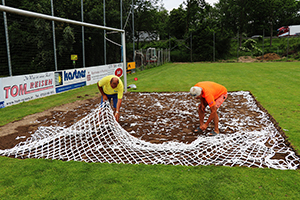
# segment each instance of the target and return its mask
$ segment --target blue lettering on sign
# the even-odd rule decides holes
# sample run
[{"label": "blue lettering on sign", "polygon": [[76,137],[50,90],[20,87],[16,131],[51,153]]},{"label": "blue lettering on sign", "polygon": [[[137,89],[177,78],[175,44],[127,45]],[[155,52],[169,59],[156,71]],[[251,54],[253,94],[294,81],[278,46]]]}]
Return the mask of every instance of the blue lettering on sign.
[{"label": "blue lettering on sign", "polygon": [[68,72],[64,71],[64,81],[66,81],[76,79],[84,78],[86,74],[86,70],[80,70],[82,71],[78,70],[79,71],[75,70],[72,74],[72,72]]},{"label": "blue lettering on sign", "polygon": [[85,86],[86,84],[85,80],[84,82],[81,82],[77,83],[64,86],[58,87],[56,89],[56,93],[58,93],[74,89]]},{"label": "blue lettering on sign", "polygon": [[0,103],[0,108],[4,108],[5,106],[4,105],[4,101],[3,101],[1,102]]}]

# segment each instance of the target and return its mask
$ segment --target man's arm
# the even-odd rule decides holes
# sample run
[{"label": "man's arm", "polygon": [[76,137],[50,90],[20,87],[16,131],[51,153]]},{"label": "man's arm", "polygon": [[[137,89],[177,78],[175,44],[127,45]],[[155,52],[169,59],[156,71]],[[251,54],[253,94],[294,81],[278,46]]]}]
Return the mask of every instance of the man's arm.
[{"label": "man's arm", "polygon": [[203,112],[204,113],[205,113],[205,109],[208,104],[207,103],[205,99],[206,98],[200,97],[200,101],[199,110],[200,108]]},{"label": "man's arm", "polygon": [[115,117],[117,122],[119,121],[119,118],[120,114],[119,113],[122,101],[122,99],[118,99],[117,105],[115,113]]},{"label": "man's arm", "polygon": [[206,129],[210,123],[215,117],[217,114],[217,109],[215,105],[211,107],[210,106],[211,112],[211,113],[208,119],[205,124],[204,124],[201,126],[199,127],[203,130],[207,130]]},{"label": "man's arm", "polygon": [[103,90],[103,88],[98,85],[98,82],[97,84],[98,88],[100,92],[103,97],[103,101],[107,101],[108,99],[106,95]]}]

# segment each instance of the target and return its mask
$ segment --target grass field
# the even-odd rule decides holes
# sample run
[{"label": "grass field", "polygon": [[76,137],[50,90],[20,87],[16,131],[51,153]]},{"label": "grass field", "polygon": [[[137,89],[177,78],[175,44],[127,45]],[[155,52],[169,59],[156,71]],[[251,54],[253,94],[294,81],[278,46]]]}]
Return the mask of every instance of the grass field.
[{"label": "grass field", "polygon": [[[155,166],[99,163],[66,162],[54,160],[32,159],[21,160],[4,157],[0,157],[0,199],[134,199],[300,199],[300,170],[292,170],[259,169],[240,167],[202,166],[194,167],[154,165]],[[300,147],[300,103],[299,99],[300,93],[299,87],[300,83],[300,64],[297,62],[277,63],[200,63],[178,64],[172,63],[133,74],[128,76],[128,85],[133,83],[137,85],[137,92],[165,92],[188,91],[191,86],[200,81],[210,80],[222,84],[230,91],[249,90],[277,121],[284,130],[289,140],[297,151]],[[78,100],[76,96],[88,94],[87,98],[97,95],[97,85],[93,85],[72,91],[1,109],[0,114],[1,125],[21,118],[32,113],[40,112],[51,107]],[[134,81],[134,77],[138,77],[138,81]]]}]

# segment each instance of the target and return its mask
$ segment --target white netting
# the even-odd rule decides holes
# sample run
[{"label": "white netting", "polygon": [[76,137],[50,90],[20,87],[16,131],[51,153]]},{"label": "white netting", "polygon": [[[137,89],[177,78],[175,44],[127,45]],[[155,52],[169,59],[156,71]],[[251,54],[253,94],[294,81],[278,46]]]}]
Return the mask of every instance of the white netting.
[{"label": "white netting", "polygon": [[[196,166],[201,165],[243,166],[264,168],[265,167],[279,169],[297,169],[299,164],[299,158],[290,147],[287,146],[283,137],[279,132],[266,114],[257,105],[250,93],[241,91],[229,93],[233,96],[242,95],[247,100],[241,103],[246,104],[249,109],[256,112],[260,116],[248,116],[242,121],[235,119],[230,116],[230,109],[225,110],[221,118],[229,118],[227,122],[220,127],[223,129],[229,128],[235,131],[230,134],[219,134],[219,136],[211,137],[203,135],[198,136],[196,140],[189,144],[173,141],[166,142],[159,144],[154,144],[134,137],[122,128],[115,120],[111,109],[108,103],[101,105],[75,124],[68,128],[60,127],[41,127],[29,138],[25,142],[21,142],[12,149],[0,150],[0,155],[21,158],[35,158],[58,159],[68,161],[72,160],[76,161],[141,164],[190,165]],[[258,130],[250,131],[244,126],[258,126],[258,122],[263,127]],[[188,115],[191,113],[181,110],[180,115]],[[187,107],[196,108],[190,105],[185,105]],[[157,102],[157,105],[163,106]]]}]

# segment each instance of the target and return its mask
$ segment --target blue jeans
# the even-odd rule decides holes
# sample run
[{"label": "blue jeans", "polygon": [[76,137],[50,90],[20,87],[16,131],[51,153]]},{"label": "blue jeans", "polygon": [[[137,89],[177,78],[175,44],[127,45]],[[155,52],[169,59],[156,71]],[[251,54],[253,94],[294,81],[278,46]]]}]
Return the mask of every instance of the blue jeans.
[{"label": "blue jeans", "polygon": [[[111,99],[113,99],[113,107],[116,108],[117,106],[118,98],[118,94],[116,94],[110,95],[106,94],[107,97],[109,102],[111,102]],[[103,96],[101,96],[101,105],[103,102]]]}]

